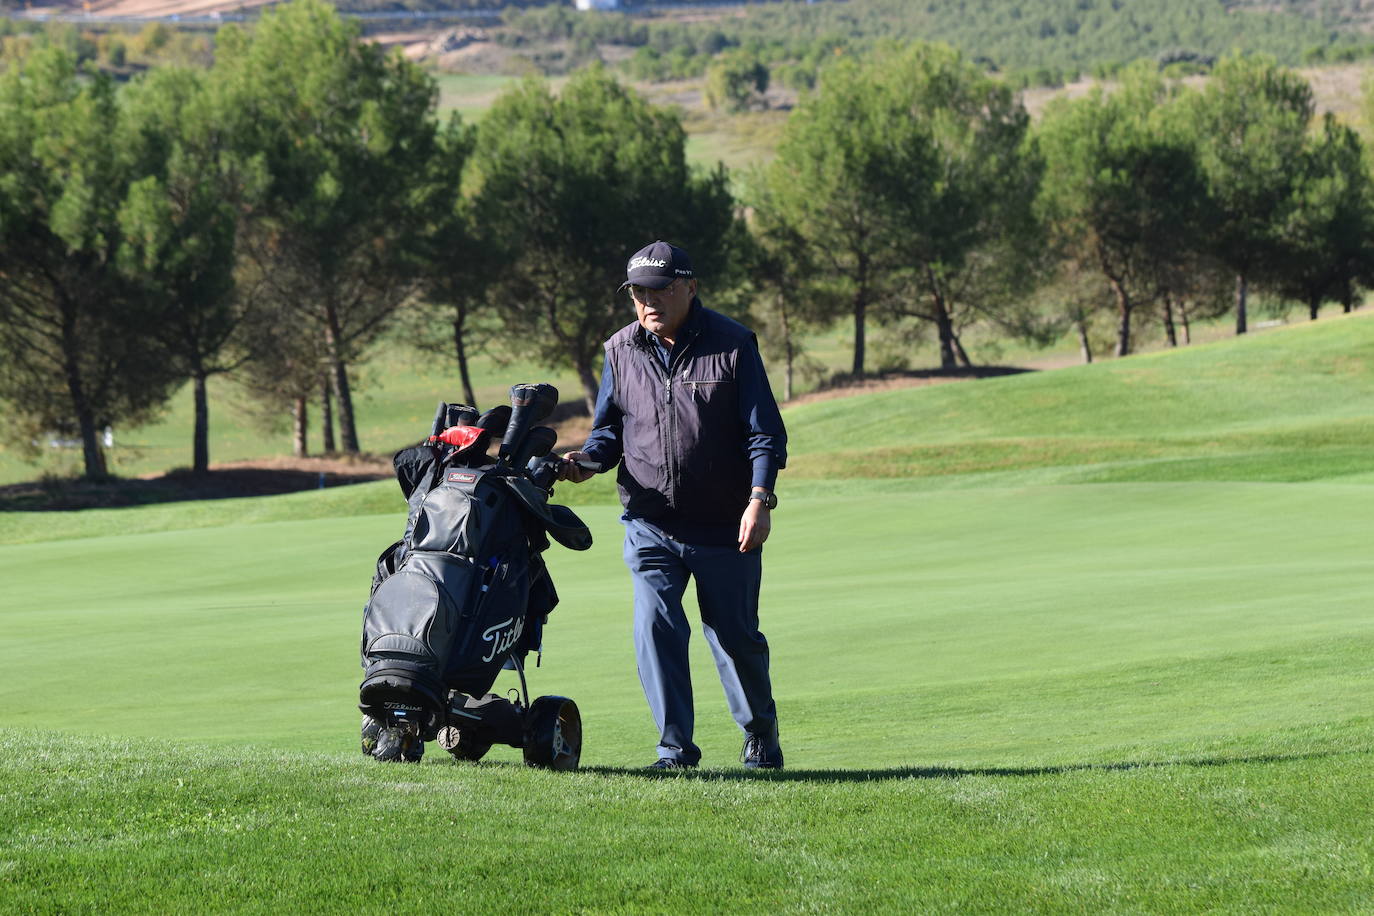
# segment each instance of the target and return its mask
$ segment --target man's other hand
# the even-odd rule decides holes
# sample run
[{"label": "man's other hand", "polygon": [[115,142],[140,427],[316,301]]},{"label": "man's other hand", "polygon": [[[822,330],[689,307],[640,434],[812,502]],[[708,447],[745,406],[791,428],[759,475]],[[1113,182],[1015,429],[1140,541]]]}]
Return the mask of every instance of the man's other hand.
[{"label": "man's other hand", "polygon": [[741,519],[738,536],[739,550],[745,552],[761,547],[768,537],[771,530],[771,512],[761,500],[751,499]]}]

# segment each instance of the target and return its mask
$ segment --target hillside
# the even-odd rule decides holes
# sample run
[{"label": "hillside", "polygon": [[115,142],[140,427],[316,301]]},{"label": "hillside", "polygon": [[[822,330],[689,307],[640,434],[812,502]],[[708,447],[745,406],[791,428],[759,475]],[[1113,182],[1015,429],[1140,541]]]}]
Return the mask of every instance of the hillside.
[{"label": "hillside", "polygon": [[[1374,315],[1368,312],[1122,360],[950,384],[894,388],[849,396],[812,400],[784,408],[791,454],[783,485],[821,494],[836,479],[861,492],[993,485],[1197,481],[1374,483]],[[387,481],[263,499],[240,499],[63,514],[13,512],[0,516],[0,544],[167,530],[387,513],[399,504],[395,484]],[[560,485],[558,498],[573,505],[611,504],[615,498],[609,474],[580,487]],[[389,398],[371,406],[384,414],[402,402]]]},{"label": "hillside", "polygon": [[[836,50],[859,50],[881,40],[948,42],[997,71],[1033,76],[1039,82],[1054,74],[1090,72],[1142,58],[1192,63],[1216,58],[1235,48],[1273,55],[1282,63],[1295,66],[1314,53],[1331,62],[1369,54],[1369,13],[1355,0],[1318,4],[1307,2],[1140,0],[1127,4],[1105,0],[940,0],[916,5],[899,0],[823,0],[819,2],[669,3],[637,3],[619,12],[572,13],[567,5],[443,0],[343,0],[338,8],[368,18],[410,19],[409,30],[433,17],[433,30],[478,11],[492,14],[476,18],[488,25],[504,24],[500,38],[523,51],[512,64],[556,60],[559,68],[601,56],[615,62],[639,48],[708,57],[736,45],[762,50],[772,63],[805,61],[810,68]],[[169,19],[216,14],[235,17],[262,7],[268,0],[63,0],[29,10],[39,14],[74,13],[99,19],[154,17]],[[567,41],[573,44],[549,55],[530,46]],[[512,15],[529,7],[534,15]]]},{"label": "hillside", "polygon": [[787,413],[795,459],[788,473],[800,476],[906,477],[1040,469],[1039,480],[1316,480],[1374,473],[1374,315],[1366,314],[1089,366],[912,391],[889,391],[849,401],[824,401],[795,408]]},{"label": "hillside", "polygon": [[674,779],[644,774],[655,738],[634,671],[618,513],[609,489],[563,487],[597,538],[590,552],[549,551],[560,597],[530,689],[575,698],[586,726],[582,773],[527,771],[515,750],[498,746],[482,764],[455,763],[432,745],[421,765],[380,765],[357,753],[358,624],[376,554],[401,532],[404,504],[389,481],[264,499],[88,512],[0,514],[1,619],[12,664],[0,684],[0,870],[12,909],[52,912],[245,911],[390,912],[450,905],[466,911],[704,913],[761,908],[773,912],[1358,912],[1374,897],[1374,739],[1368,526],[1374,495],[1374,315],[1359,315],[1093,366],[815,401],[785,411],[794,446],[768,546],[762,606],[789,770],[748,774],[736,763],[740,738],[716,686],[704,639],[693,642],[702,769]]}]

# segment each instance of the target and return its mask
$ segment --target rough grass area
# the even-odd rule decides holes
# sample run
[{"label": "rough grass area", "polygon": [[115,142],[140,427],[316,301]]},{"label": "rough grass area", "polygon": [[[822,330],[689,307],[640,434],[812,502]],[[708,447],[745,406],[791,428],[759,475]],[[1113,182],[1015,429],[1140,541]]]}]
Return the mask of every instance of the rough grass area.
[{"label": "rough grass area", "polygon": [[717,773],[665,778],[613,769],[554,776],[508,765],[384,767],[345,753],[318,755],[256,749],[229,750],[165,743],[0,731],[0,797],[8,815],[0,824],[0,876],[9,903],[34,912],[386,912],[445,909],[463,912],[998,912],[1329,912],[1362,910],[1374,888],[1374,786],[1368,728],[1349,746],[1270,756],[1225,755],[1151,763],[1053,768],[796,770],[772,777]]}]

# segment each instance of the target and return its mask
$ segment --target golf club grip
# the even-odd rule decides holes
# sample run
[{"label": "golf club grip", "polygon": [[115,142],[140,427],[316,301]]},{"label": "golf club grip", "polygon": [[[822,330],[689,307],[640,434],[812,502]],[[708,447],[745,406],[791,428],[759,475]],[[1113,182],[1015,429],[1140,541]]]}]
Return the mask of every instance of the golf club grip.
[{"label": "golf club grip", "polygon": [[529,429],[531,422],[528,411],[517,405],[512,411],[511,418],[507,427],[498,452],[498,458],[503,459],[509,459],[517,450]]},{"label": "golf club grip", "polygon": [[448,404],[441,400],[438,405],[432,426],[431,437],[438,436],[446,428],[445,423],[447,418]]}]

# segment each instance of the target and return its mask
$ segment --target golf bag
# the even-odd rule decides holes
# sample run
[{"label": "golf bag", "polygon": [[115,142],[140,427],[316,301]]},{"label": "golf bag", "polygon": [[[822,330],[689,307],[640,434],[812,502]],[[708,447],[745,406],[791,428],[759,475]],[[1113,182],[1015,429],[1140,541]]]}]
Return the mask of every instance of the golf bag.
[{"label": "golf bag", "polygon": [[[591,546],[590,532],[570,509],[548,504],[559,460],[548,455],[557,437],[551,428],[535,426],[557,403],[557,390],[547,385],[512,387],[512,406],[492,409],[479,418],[475,409],[440,403],[429,441],[396,454],[393,465],[409,506],[404,536],[380,555],[363,618],[361,653],[364,676],[359,693],[364,751],[381,760],[419,760],[425,741],[437,739],[458,758],[477,759],[496,741],[526,748],[526,762],[560,768],[575,768],[580,751],[580,719],[573,701],[556,696],[515,703],[488,693],[503,666],[519,670],[523,691],[525,655],[540,648],[543,624],[559,599],[541,555],[551,537],[573,550]],[[489,444],[500,437],[499,456],[493,461],[486,455]]]}]

